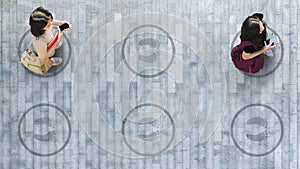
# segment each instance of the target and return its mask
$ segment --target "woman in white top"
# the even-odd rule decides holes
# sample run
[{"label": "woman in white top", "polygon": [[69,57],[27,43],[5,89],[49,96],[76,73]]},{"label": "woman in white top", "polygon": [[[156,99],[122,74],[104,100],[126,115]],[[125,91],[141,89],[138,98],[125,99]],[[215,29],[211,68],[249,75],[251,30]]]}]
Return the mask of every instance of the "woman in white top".
[{"label": "woman in white top", "polygon": [[[50,59],[52,61],[52,65],[58,65],[62,63],[62,58],[60,57],[55,57],[51,58],[55,53],[55,49],[58,47],[62,37],[63,33],[64,32],[68,30],[69,29],[65,29],[62,33],[59,29],[54,29],[56,26],[56,28],[61,25],[65,23],[68,23],[71,28],[71,26],[68,22],[64,21],[55,20],[53,19],[53,15],[47,10],[41,7],[36,8],[31,14],[29,19],[29,23],[31,27],[32,38],[32,42],[34,49],[38,56],[41,62],[45,62]],[[48,49],[48,44],[53,40],[55,31],[59,34],[56,41],[51,48]]]}]

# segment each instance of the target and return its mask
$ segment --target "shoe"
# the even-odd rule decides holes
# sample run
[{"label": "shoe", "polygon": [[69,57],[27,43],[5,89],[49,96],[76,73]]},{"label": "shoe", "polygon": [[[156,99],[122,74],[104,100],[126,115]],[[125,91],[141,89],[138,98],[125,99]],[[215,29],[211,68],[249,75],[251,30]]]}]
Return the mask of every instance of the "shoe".
[{"label": "shoe", "polygon": [[270,57],[274,57],[275,56],[275,52],[274,54],[273,50],[269,50],[265,52],[264,53],[264,54]]},{"label": "shoe", "polygon": [[60,65],[62,63],[63,59],[60,57],[54,57],[49,59],[52,61],[54,67],[55,66]]}]

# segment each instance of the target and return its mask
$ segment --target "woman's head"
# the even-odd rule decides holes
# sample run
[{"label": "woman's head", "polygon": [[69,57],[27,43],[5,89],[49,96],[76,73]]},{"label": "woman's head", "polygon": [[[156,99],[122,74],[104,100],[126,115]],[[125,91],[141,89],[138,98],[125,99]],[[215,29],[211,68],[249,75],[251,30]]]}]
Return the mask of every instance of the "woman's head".
[{"label": "woman's head", "polygon": [[47,10],[41,7],[39,7],[33,11],[30,16],[29,20],[29,24],[31,27],[31,32],[34,36],[38,37],[44,34],[44,33],[47,29],[51,23],[51,22],[53,19],[53,17],[51,13]]},{"label": "woman's head", "polygon": [[243,37],[251,39],[255,37],[257,37],[263,32],[264,28],[263,22],[258,18],[257,17],[249,16],[249,18],[248,16],[244,22],[243,21],[241,32],[242,36],[240,37]]},{"label": "woman's head", "polygon": [[244,20],[244,21],[242,25],[240,38],[241,38],[242,41],[244,41],[248,40],[253,42],[258,47],[259,47],[263,44],[260,44],[264,41],[264,37],[265,27],[266,23],[262,20],[262,16],[258,17],[260,16],[253,14],[255,15],[249,16]]}]

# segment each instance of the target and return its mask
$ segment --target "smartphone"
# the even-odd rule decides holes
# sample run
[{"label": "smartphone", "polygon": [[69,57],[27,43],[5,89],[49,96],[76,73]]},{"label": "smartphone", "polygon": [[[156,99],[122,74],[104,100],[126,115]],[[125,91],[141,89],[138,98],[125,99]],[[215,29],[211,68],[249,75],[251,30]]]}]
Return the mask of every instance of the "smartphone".
[{"label": "smartphone", "polygon": [[66,29],[69,28],[69,24],[65,23],[61,25],[60,24],[59,29],[62,31]]}]

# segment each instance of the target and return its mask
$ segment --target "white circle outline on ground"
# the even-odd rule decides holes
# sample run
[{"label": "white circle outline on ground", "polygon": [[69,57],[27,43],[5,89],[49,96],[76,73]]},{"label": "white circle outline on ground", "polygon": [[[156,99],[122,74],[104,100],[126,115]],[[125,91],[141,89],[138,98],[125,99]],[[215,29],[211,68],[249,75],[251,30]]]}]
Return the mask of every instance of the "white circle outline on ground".
[{"label": "white circle outline on ground", "polygon": [[[21,117],[18,126],[18,134],[21,144],[26,150],[35,155],[43,157],[46,157],[58,154],[60,152],[66,147],[70,139],[71,135],[71,123],[69,119],[64,111],[58,107],[54,105],[50,104],[41,103],[33,106],[26,111]],[[39,107],[44,107],[42,106],[51,107],[57,110],[61,113],[66,120],[67,121],[68,129],[68,134],[67,138],[65,142],[60,148],[53,152],[47,154],[43,153],[36,152],[28,147],[24,141],[24,140],[21,133],[22,127],[22,123],[25,118],[29,112],[30,113],[33,109],[35,109]]]},{"label": "white circle outline on ground", "polygon": [[[236,113],[232,121],[230,130],[231,132],[231,137],[235,145],[241,152],[250,156],[261,157],[261,156],[265,156],[271,153],[276,150],[276,148],[280,145],[283,138],[284,131],[283,122],[281,118],[277,112],[272,108],[269,106],[262,104],[251,104],[249,105],[248,105],[239,110],[238,113]],[[233,130],[235,122],[238,117],[245,109],[249,108],[251,107],[263,107],[267,109],[271,110],[271,112],[275,114],[276,118],[277,117],[280,124],[281,133],[279,138],[277,142],[273,148],[263,153],[252,153],[248,151],[247,151],[241,147],[236,139],[235,139]]]},{"label": "white circle outline on ground", "polygon": [[[202,143],[206,142],[216,128],[221,118],[224,106],[226,93],[226,82],[221,60],[216,53],[212,44],[208,41],[207,37],[196,28],[189,23],[175,17],[163,14],[159,14],[149,13],[151,14],[132,15],[113,22],[105,26],[94,34],[92,36],[87,42],[82,52],[80,53],[73,76],[74,81],[73,92],[73,103],[74,109],[81,126],[93,141],[98,142],[106,143],[107,141],[105,137],[117,135],[116,131],[99,131],[99,128],[103,127],[107,127],[104,120],[100,119],[99,107],[98,107],[95,96],[95,90],[93,87],[93,81],[95,75],[94,71],[109,50],[113,47],[115,43],[124,40],[128,34],[128,32],[139,26],[147,24],[157,25],[167,31],[171,37],[172,37],[183,43],[194,51],[197,56],[201,57],[201,60],[205,66],[207,72],[211,83],[213,93],[212,100],[212,104],[199,138],[199,142]],[[112,143],[104,145],[99,145],[106,150],[111,151],[115,150],[115,145]],[[188,27],[189,33],[182,35],[183,27]],[[130,152],[125,152],[125,150],[121,153],[131,156]],[[88,44],[97,44],[98,47],[96,48]],[[98,39],[93,39],[93,37],[98,37]],[[90,125],[91,121],[96,122],[91,124]],[[135,24],[131,24],[133,20]],[[89,51],[93,51],[88,54]]]},{"label": "white circle outline on ground", "polygon": [[[161,107],[161,106],[155,104],[149,103],[144,103],[146,104],[142,104],[135,107],[131,110],[130,111],[126,116],[122,123],[122,128],[121,130],[125,143],[131,150],[132,151],[139,155],[146,156],[153,156],[158,155],[162,153],[166,150],[168,149],[168,148],[171,144],[174,138],[175,134],[175,128],[174,121],[169,112]],[[125,124],[128,118],[132,113],[134,111],[142,107],[146,107],[148,106],[154,107],[163,111],[167,116],[171,122],[172,128],[172,134],[171,138],[169,142],[163,149],[158,151],[159,152],[150,153],[140,152],[133,148],[131,144],[130,145],[125,135]]]}]

